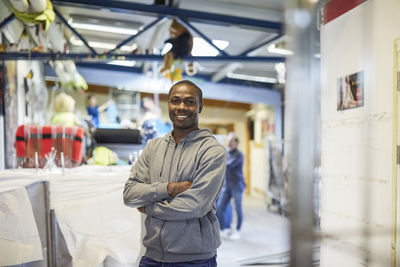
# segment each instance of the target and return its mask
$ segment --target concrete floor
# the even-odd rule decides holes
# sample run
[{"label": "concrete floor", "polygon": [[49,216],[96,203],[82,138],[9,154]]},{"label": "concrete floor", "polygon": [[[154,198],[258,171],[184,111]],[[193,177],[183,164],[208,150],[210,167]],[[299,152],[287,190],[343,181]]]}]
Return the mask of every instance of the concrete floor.
[{"label": "concrete floor", "polygon": [[[244,196],[243,203],[244,217],[242,227],[242,239],[237,241],[232,241],[228,239],[223,239],[222,244],[218,250],[217,258],[218,266],[223,267],[250,266],[248,265],[241,265],[239,261],[248,260],[251,258],[265,256],[271,254],[285,252],[289,251],[290,244],[289,233],[289,219],[279,215],[268,211],[264,200],[255,198],[256,197]],[[261,265],[257,264],[257,266],[267,266],[271,267],[274,265]],[[283,265],[275,265],[279,266]]]}]

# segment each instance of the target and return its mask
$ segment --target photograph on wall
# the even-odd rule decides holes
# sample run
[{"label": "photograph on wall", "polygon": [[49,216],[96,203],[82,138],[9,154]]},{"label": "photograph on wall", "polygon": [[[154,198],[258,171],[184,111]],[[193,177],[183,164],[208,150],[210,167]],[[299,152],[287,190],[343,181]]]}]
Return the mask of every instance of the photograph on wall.
[{"label": "photograph on wall", "polygon": [[337,90],[337,110],[343,110],[362,107],[364,104],[364,72],[362,71],[348,75],[347,75],[338,79]]}]

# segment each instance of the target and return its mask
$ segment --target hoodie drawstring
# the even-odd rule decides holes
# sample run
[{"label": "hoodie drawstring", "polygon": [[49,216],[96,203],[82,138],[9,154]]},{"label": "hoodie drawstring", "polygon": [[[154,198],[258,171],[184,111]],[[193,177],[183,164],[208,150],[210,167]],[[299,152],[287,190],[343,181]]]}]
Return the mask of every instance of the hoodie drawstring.
[{"label": "hoodie drawstring", "polygon": [[[180,163],[181,159],[182,156],[185,148],[185,145],[187,141],[187,137],[186,137],[182,146],[182,148],[180,152],[179,158],[178,160],[176,173],[178,174],[179,168]],[[180,179],[180,174],[179,177]]]},{"label": "hoodie drawstring", "polygon": [[163,159],[161,168],[160,173],[160,179],[162,174],[164,164],[165,162],[165,158],[169,147],[170,139],[169,137],[168,142],[165,149]]}]

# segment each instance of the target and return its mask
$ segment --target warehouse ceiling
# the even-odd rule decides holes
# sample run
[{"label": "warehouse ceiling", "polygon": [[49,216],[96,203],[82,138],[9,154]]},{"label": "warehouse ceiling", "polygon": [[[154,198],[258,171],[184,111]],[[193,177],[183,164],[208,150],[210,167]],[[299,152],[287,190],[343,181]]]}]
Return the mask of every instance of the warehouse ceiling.
[{"label": "warehouse ceiling", "polygon": [[[193,57],[183,61],[194,61],[198,71],[197,76],[216,82],[227,81],[236,81],[251,84],[256,83],[267,88],[279,87],[283,81],[278,76],[278,69],[281,75],[284,70],[282,63],[289,52],[285,48],[285,37],[283,33],[283,22],[284,0],[194,0],[166,1],[165,5],[154,5],[153,1],[141,0],[131,0],[119,1],[111,0],[95,1],[53,0],[53,5],[57,16],[56,21],[60,25],[67,43],[69,56],[64,53],[60,58],[65,59],[71,58],[76,62],[85,62],[86,68],[89,63],[93,64],[93,68],[100,68],[106,64],[111,63],[119,69],[123,68],[137,72],[145,73],[149,72],[158,73],[162,65],[162,51],[165,45],[164,41],[169,38],[168,30],[173,18],[177,19],[190,31],[194,38]],[[218,47],[219,51],[211,46],[211,42]],[[48,59],[48,55],[37,59]],[[85,46],[86,41],[90,47]]]}]

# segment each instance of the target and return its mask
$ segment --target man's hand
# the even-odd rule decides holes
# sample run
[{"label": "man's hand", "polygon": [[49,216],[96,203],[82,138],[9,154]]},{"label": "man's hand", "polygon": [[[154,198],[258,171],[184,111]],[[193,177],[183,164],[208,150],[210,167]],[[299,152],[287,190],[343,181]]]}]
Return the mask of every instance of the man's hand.
[{"label": "man's hand", "polygon": [[138,211],[144,214],[145,214],[145,206],[137,208]]},{"label": "man's hand", "polygon": [[179,194],[189,189],[192,184],[192,182],[188,181],[185,181],[181,182],[172,182],[168,183],[167,190],[168,194],[173,198],[177,196]]}]

